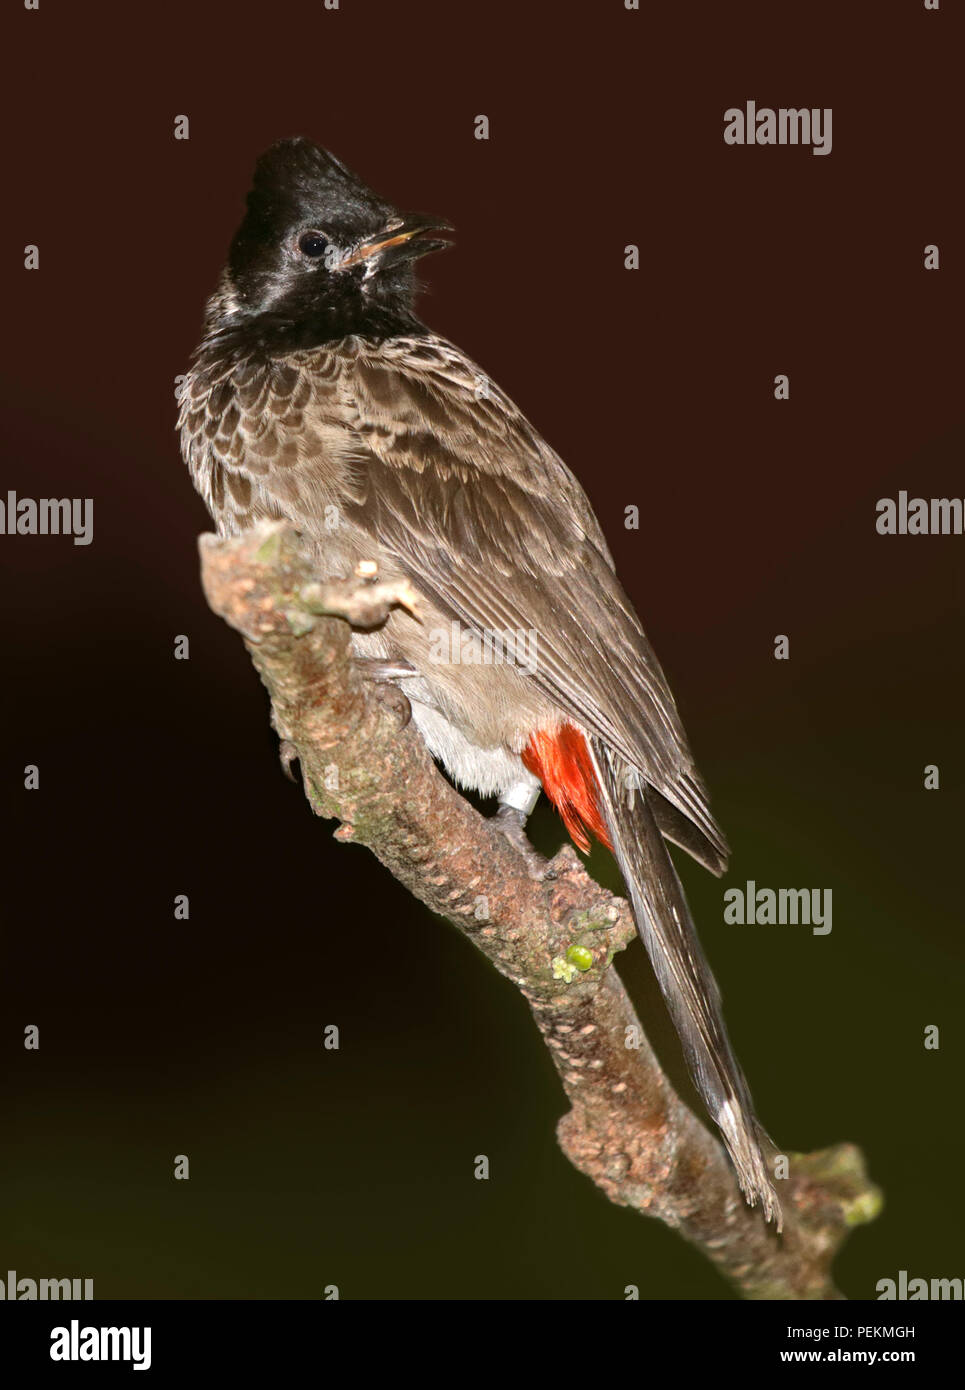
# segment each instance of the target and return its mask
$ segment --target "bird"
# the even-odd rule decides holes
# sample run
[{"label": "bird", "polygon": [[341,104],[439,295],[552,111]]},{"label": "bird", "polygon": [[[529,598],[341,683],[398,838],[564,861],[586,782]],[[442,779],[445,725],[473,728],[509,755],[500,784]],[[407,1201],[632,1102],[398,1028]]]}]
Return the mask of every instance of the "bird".
[{"label": "bird", "polygon": [[[512,840],[528,845],[524,827],[541,791],[554,803],[575,845],[586,852],[591,835],[612,850],[627,888],[634,917],[697,1089],[721,1134],[745,1199],[780,1230],[781,1210],[764,1155],[768,1141],[725,1028],[720,997],[666,842],[673,843],[718,877],[726,868],[729,847],[712,813],[670,687],[617,572],[602,530],[581,484],[508,395],[460,348],[431,330],[416,314],[416,261],[452,245],[452,225],[438,216],[400,212],[321,146],[302,136],[277,142],[258,158],[244,213],[219,281],[205,306],[201,337],[179,390],[181,456],[222,537],[232,537],[265,520],[286,521],[305,539],[320,578],[369,573],[408,584],[418,597],[420,622],[400,606],[376,631],[353,631],[354,657],[405,692],[413,726],[456,786],[497,800],[496,820]],[[433,633],[469,633],[480,652],[505,638],[501,660],[441,659]],[[527,662],[509,659],[519,634],[531,636]]]}]

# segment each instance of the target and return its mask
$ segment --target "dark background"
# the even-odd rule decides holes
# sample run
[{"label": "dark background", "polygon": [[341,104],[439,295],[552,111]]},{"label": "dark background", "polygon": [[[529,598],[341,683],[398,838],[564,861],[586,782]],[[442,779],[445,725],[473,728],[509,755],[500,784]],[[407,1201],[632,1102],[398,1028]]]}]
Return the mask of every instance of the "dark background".
[{"label": "dark background", "polygon": [[[344,1297],[579,1298],[727,1298],[731,1292],[706,1261],[663,1227],[611,1206],[555,1147],[563,1096],[521,999],[454,931],[418,907],[361,848],[337,846],[278,768],[265,697],[238,639],[205,609],[194,541],[210,525],[177,454],[174,377],[185,369],[259,152],[279,136],[310,134],[401,206],[441,212],[457,226],[457,249],[426,264],[425,318],[471,353],[522,406],[585,484],[676,694],[734,855],[723,885],[689,864],[684,876],[763,1121],[787,1150],[856,1140],[887,1195],[883,1217],[850,1238],[836,1269],[849,1297],[872,1298],[877,1278],[961,1276],[962,537],[877,537],[874,502],[903,488],[924,496],[962,496],[960,13],[882,1],[572,5],[363,1],[158,6],[45,0],[36,14],[9,7],[15,112],[5,165],[5,494],[94,497],[94,542],[86,550],[61,537],[0,537],[6,616],[2,780],[9,799],[0,1034],[0,1269],[37,1277],[94,1277],[97,1297],[318,1297],[333,1283]],[[746,102],[834,108],[833,153],[724,145],[723,110]],[[833,931],[722,924],[722,891],[751,878],[760,885],[833,889]],[[686,1085],[640,946],[620,963],[673,1076]],[[533,834],[548,849],[562,833],[544,808]],[[350,956],[331,944],[350,918],[356,944]],[[41,791],[22,790],[24,764],[40,764]],[[21,269],[24,244],[40,245],[40,272]],[[190,894],[190,922],[172,920],[175,894]],[[774,634],[790,635],[791,661],[773,660]],[[791,401],[772,399],[776,373],[790,374]],[[941,272],[921,268],[929,242],[941,245]],[[491,1181],[472,1178],[476,1153],[491,1156]],[[327,1023],[341,1027],[341,1051],[322,1050]],[[941,790],[923,790],[925,764],[940,765]],[[640,244],[641,270],[623,270],[626,244]],[[190,1183],[172,1179],[178,1153],[190,1155]],[[477,113],[491,117],[489,143],[472,138]],[[22,1049],[28,1023],[40,1024],[40,1052]],[[190,636],[190,662],[173,660],[175,635]],[[923,1050],[925,1025],[941,1027],[941,1050]],[[190,141],[173,140],[176,115],[190,116]],[[641,507],[639,532],[622,526],[628,504]]]}]

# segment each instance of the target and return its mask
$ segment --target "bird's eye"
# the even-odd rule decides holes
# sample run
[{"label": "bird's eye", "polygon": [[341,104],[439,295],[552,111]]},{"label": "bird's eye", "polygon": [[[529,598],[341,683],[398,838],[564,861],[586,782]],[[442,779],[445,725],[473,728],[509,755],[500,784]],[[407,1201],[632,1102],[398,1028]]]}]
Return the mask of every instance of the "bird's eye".
[{"label": "bird's eye", "polygon": [[299,238],[297,243],[299,251],[305,256],[314,259],[322,257],[327,249],[329,244],[328,237],[316,230],[305,231]]}]

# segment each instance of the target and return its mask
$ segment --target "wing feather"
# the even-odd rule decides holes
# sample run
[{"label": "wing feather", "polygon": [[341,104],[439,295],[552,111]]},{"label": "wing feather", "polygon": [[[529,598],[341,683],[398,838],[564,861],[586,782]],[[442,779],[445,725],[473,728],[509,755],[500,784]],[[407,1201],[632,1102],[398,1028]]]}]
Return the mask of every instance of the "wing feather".
[{"label": "wing feather", "polygon": [[356,359],[342,372],[338,386],[346,425],[368,451],[357,463],[349,517],[370,532],[442,609],[477,629],[535,629],[538,655],[532,679],[542,691],[580,725],[609,744],[700,833],[684,845],[718,873],[726,862],[727,844],[712,815],[666,678],[616,574],[602,532],[581,486],[513,404],[459,350],[442,340],[396,340],[380,345],[360,343]]},{"label": "wing feather", "polygon": [[219,515],[222,531],[236,532],[263,516],[322,516],[327,499],[390,555],[439,609],[480,632],[520,628],[537,634],[537,660],[530,679],[569,718],[614,749],[668,804],[660,818],[663,831],[716,873],[726,865],[727,844],[710,811],[667,680],[619,581],[601,528],[579,483],[509,398],[458,347],[429,335],[378,342],[359,338],[256,362],[219,354],[193,372],[181,405],[182,448],[202,493]]}]

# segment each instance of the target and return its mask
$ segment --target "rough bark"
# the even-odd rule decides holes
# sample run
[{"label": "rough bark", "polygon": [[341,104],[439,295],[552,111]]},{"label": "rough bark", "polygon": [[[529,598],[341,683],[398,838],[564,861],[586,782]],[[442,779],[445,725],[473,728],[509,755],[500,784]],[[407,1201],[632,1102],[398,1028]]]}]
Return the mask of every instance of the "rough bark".
[{"label": "rough bark", "polygon": [[808,1155],[788,1154],[789,1176],[777,1184],[785,1217],[781,1236],[744,1202],[722,1146],[678,1098],[663,1073],[611,961],[636,935],[628,905],[592,881],[569,846],[552,860],[554,875],[539,882],[519,850],[445,782],[414,729],[352,662],[349,625],[375,627],[395,603],[419,614],[412,590],[391,588],[369,573],[350,580],[316,584],[296,534],[279,524],[266,524],[233,540],[206,535],[200,539],[203,584],[210,607],[241,634],[269,695],[286,762],[298,758],[306,794],[316,815],[341,822],[335,838],[364,843],[413,895],[464,933],[526,997],[572,1107],[559,1123],[558,1139],[567,1157],[613,1202],[660,1219],[702,1251],[746,1298],[827,1299],[840,1297],[831,1280],[830,1265],[849,1228],[876,1216],[881,1197],[867,1179],[860,1151],[847,1143]]}]

